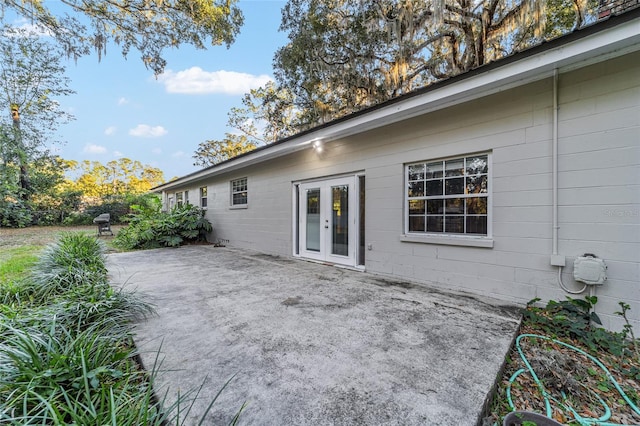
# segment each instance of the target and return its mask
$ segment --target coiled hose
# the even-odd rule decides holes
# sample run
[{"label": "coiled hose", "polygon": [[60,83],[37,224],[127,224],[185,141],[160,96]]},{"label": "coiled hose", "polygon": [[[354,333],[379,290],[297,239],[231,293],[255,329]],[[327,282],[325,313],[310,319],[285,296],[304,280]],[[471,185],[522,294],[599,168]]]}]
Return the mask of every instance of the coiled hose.
[{"label": "coiled hose", "polygon": [[[551,401],[552,400],[571,413],[576,421],[581,425],[588,426],[594,425],[601,426],[634,426],[632,425],[621,425],[607,422],[611,416],[611,410],[607,405],[595,392],[591,391],[601,403],[605,412],[604,415],[597,419],[580,416],[573,408],[558,400],[548,393],[544,386],[539,379],[523,352],[520,342],[523,338],[536,338],[551,341],[575,351],[585,356],[596,364],[605,373],[607,378],[614,386],[624,400],[634,412],[640,415],[640,410],[629,398],[606,367],[596,358],[576,347],[560,341],[544,336],[532,334],[522,334],[517,337],[515,342],[517,350],[527,369],[519,369],[510,377],[506,392],[508,402],[511,409],[515,410],[511,395],[511,386],[518,376],[523,373],[528,371],[538,388],[544,399],[547,418],[552,416]],[[561,396],[566,397],[564,393]]]}]

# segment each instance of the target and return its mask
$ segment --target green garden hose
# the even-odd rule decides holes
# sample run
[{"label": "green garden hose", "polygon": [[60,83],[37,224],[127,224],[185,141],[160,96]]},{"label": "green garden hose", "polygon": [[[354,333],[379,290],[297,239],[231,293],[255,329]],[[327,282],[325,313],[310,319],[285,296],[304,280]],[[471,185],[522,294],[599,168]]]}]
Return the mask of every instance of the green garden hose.
[{"label": "green garden hose", "polygon": [[[506,392],[508,403],[512,410],[516,410],[511,397],[511,386],[518,376],[523,373],[528,371],[538,388],[544,399],[547,418],[552,416],[551,401],[552,400],[571,413],[576,421],[581,425],[588,426],[594,425],[599,426],[634,426],[632,425],[621,425],[607,422],[611,416],[611,410],[603,400],[596,394],[592,392],[598,399],[602,405],[605,411],[604,415],[597,419],[593,418],[586,418],[581,416],[571,407],[558,400],[548,393],[541,382],[524,354],[520,344],[521,338],[536,338],[551,341],[558,344],[573,350],[585,356],[592,361],[601,369],[605,372],[606,376],[625,401],[634,412],[640,415],[640,410],[630,399],[622,389],[606,367],[596,358],[576,347],[560,341],[544,336],[532,334],[522,334],[517,337],[515,344],[519,354],[527,369],[519,369],[510,377]],[[562,393],[563,398],[566,398],[566,394]]]}]

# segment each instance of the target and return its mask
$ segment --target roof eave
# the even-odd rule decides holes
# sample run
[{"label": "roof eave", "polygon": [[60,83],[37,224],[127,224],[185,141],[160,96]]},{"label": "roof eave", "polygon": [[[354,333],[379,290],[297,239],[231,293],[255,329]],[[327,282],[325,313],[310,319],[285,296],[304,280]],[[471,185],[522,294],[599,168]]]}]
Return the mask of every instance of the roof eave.
[{"label": "roof eave", "polygon": [[640,19],[626,19],[614,25],[600,23],[555,40],[435,84],[406,96],[401,97],[299,134],[216,165],[203,169],[157,187],[152,191],[159,192],[260,163],[308,148],[315,141],[327,142],[382,127],[420,115],[435,111],[550,77],[557,70],[562,73],[629,53],[640,49]]}]

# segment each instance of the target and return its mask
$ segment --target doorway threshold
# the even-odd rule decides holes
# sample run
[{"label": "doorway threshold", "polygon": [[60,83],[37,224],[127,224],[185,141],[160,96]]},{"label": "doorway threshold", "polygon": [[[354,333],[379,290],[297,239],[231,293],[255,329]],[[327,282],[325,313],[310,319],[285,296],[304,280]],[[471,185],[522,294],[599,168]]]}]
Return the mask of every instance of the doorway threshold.
[{"label": "doorway threshold", "polygon": [[320,260],[303,257],[298,255],[294,255],[294,258],[304,261],[312,263],[335,267],[340,269],[344,269],[361,272],[365,272],[366,270],[364,265],[360,265],[354,266],[331,262]]}]

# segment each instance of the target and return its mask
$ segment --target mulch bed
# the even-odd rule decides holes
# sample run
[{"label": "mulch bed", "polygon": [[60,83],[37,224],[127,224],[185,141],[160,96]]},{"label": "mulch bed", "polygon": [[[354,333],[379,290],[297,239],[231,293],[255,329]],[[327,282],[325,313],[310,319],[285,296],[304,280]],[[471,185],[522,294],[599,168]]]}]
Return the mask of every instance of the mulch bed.
[{"label": "mulch bed", "polygon": [[[598,420],[607,413],[602,401],[609,407],[611,414],[607,424],[640,425],[640,417],[623,398],[605,372],[590,358],[562,344],[549,340],[527,337],[521,339],[522,352],[544,388],[551,396],[552,419],[564,424],[578,424],[571,409],[584,418]],[[545,414],[546,410],[544,397],[538,385],[527,369],[525,362],[515,347],[510,353],[503,377],[494,404],[494,412],[489,418],[485,419],[484,424],[501,424],[499,420],[511,410],[507,402],[506,389],[512,376],[520,369],[525,369],[523,373],[516,376],[510,389],[512,402],[516,410],[532,411]],[[605,366],[633,404],[640,405],[640,384],[637,379],[640,375],[640,359],[630,354],[624,357],[616,356],[606,352],[592,353],[577,340],[563,337],[560,342],[579,348],[594,357]],[[522,325],[521,334],[545,334],[529,326]]]}]

